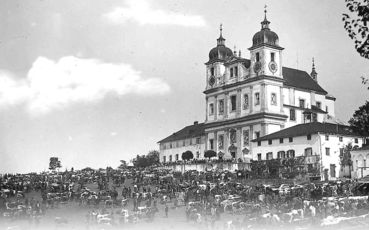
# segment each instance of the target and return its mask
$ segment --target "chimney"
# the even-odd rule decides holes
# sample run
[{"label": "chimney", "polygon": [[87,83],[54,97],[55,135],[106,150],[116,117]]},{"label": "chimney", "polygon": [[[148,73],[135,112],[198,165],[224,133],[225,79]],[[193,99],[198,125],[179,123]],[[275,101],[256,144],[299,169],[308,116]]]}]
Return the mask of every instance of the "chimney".
[{"label": "chimney", "polygon": [[194,125],[198,125],[198,121],[194,121]]}]

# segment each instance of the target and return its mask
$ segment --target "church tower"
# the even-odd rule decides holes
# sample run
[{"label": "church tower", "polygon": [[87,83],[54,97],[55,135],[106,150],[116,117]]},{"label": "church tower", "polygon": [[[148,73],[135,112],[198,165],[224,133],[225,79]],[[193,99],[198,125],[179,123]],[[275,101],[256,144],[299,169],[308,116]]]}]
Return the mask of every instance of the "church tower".
[{"label": "church tower", "polygon": [[315,81],[317,82],[317,75],[318,75],[315,69],[315,65],[314,58],[312,60],[312,72],[310,74],[311,78]]},{"label": "church tower", "polygon": [[206,78],[207,82],[206,83],[206,89],[213,88],[221,85],[224,81],[223,76],[224,78],[225,69],[224,62],[230,58],[233,57],[233,52],[230,48],[226,47],[225,42],[225,40],[227,39],[223,38],[222,29],[223,31],[222,24],[220,26],[220,35],[218,39],[217,40],[217,46],[211,49],[209,53],[209,62],[205,63],[207,71]]},{"label": "church tower", "polygon": [[252,40],[253,44],[249,49],[250,51],[251,67],[250,76],[253,77],[264,75],[277,77],[282,78],[282,52],[283,48],[279,46],[279,40],[278,35],[269,28],[269,22],[266,15],[267,11],[265,8],[264,12],[265,14],[264,19],[261,23],[261,30],[254,35]]}]

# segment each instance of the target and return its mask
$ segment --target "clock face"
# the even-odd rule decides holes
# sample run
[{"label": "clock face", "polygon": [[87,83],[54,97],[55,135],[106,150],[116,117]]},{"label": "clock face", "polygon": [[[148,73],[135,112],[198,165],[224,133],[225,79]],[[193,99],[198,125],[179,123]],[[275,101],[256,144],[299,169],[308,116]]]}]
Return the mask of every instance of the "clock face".
[{"label": "clock face", "polygon": [[255,63],[254,66],[254,71],[255,73],[259,73],[261,69],[261,64],[259,61]]},{"label": "clock face", "polygon": [[215,77],[213,76],[211,76],[209,80],[210,87],[211,85],[212,87],[215,83]]},{"label": "clock face", "polygon": [[274,74],[277,70],[278,69],[277,64],[273,61],[269,63],[269,67],[270,71]]}]

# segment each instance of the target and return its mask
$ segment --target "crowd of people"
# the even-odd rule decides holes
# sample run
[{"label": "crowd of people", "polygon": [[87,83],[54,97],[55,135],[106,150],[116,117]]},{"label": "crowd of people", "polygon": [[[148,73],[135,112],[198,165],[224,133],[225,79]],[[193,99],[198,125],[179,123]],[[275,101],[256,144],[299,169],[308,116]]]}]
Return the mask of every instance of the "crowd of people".
[{"label": "crowd of people", "polygon": [[[273,183],[260,181],[246,181],[238,178],[237,174],[225,171],[205,172],[189,171],[182,173],[153,168],[143,169],[130,168],[117,170],[95,170],[87,168],[83,170],[24,174],[6,174],[0,176],[0,223],[16,224],[22,222],[34,227],[42,226],[46,217],[50,218],[47,212],[53,213],[53,209],[77,209],[84,212],[83,223],[88,228],[95,228],[101,226],[117,227],[122,226],[136,226],[142,223],[152,223],[157,221],[157,215],[174,221],[184,219],[188,226],[211,229],[255,229],[272,227],[299,226],[328,226],[345,222],[346,219],[365,218],[369,212],[369,202],[368,198],[369,184],[350,180],[327,182],[313,182],[281,184],[282,180]],[[67,216],[53,216],[52,223],[58,226],[72,224]]]}]

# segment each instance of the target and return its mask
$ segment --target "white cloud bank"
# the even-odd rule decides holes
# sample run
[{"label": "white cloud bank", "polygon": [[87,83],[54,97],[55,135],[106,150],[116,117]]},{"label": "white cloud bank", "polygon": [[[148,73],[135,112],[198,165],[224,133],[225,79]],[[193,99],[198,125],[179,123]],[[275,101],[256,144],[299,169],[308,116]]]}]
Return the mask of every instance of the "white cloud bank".
[{"label": "white cloud bank", "polygon": [[156,78],[150,78],[146,79],[142,78],[140,72],[136,71],[129,65],[122,63],[117,64],[105,63],[99,60],[93,59],[83,59],[72,56],[62,57],[59,61],[54,61],[44,57],[39,57],[33,64],[27,75],[27,79],[18,79],[6,72],[0,72],[0,106],[17,105],[23,103],[27,105],[27,109],[33,114],[47,113],[53,109],[63,108],[72,103],[81,102],[94,102],[102,99],[108,94],[112,93],[121,96],[129,94],[144,95],[152,95],[168,93],[170,89],[169,85],[160,79]]},{"label": "white cloud bank", "polygon": [[203,17],[198,15],[189,15],[157,9],[152,9],[149,3],[145,0],[127,0],[127,7],[117,7],[112,11],[103,15],[113,23],[120,24],[124,23],[129,20],[135,21],[142,25],[176,25],[190,27],[202,27],[206,25],[206,23]]}]

